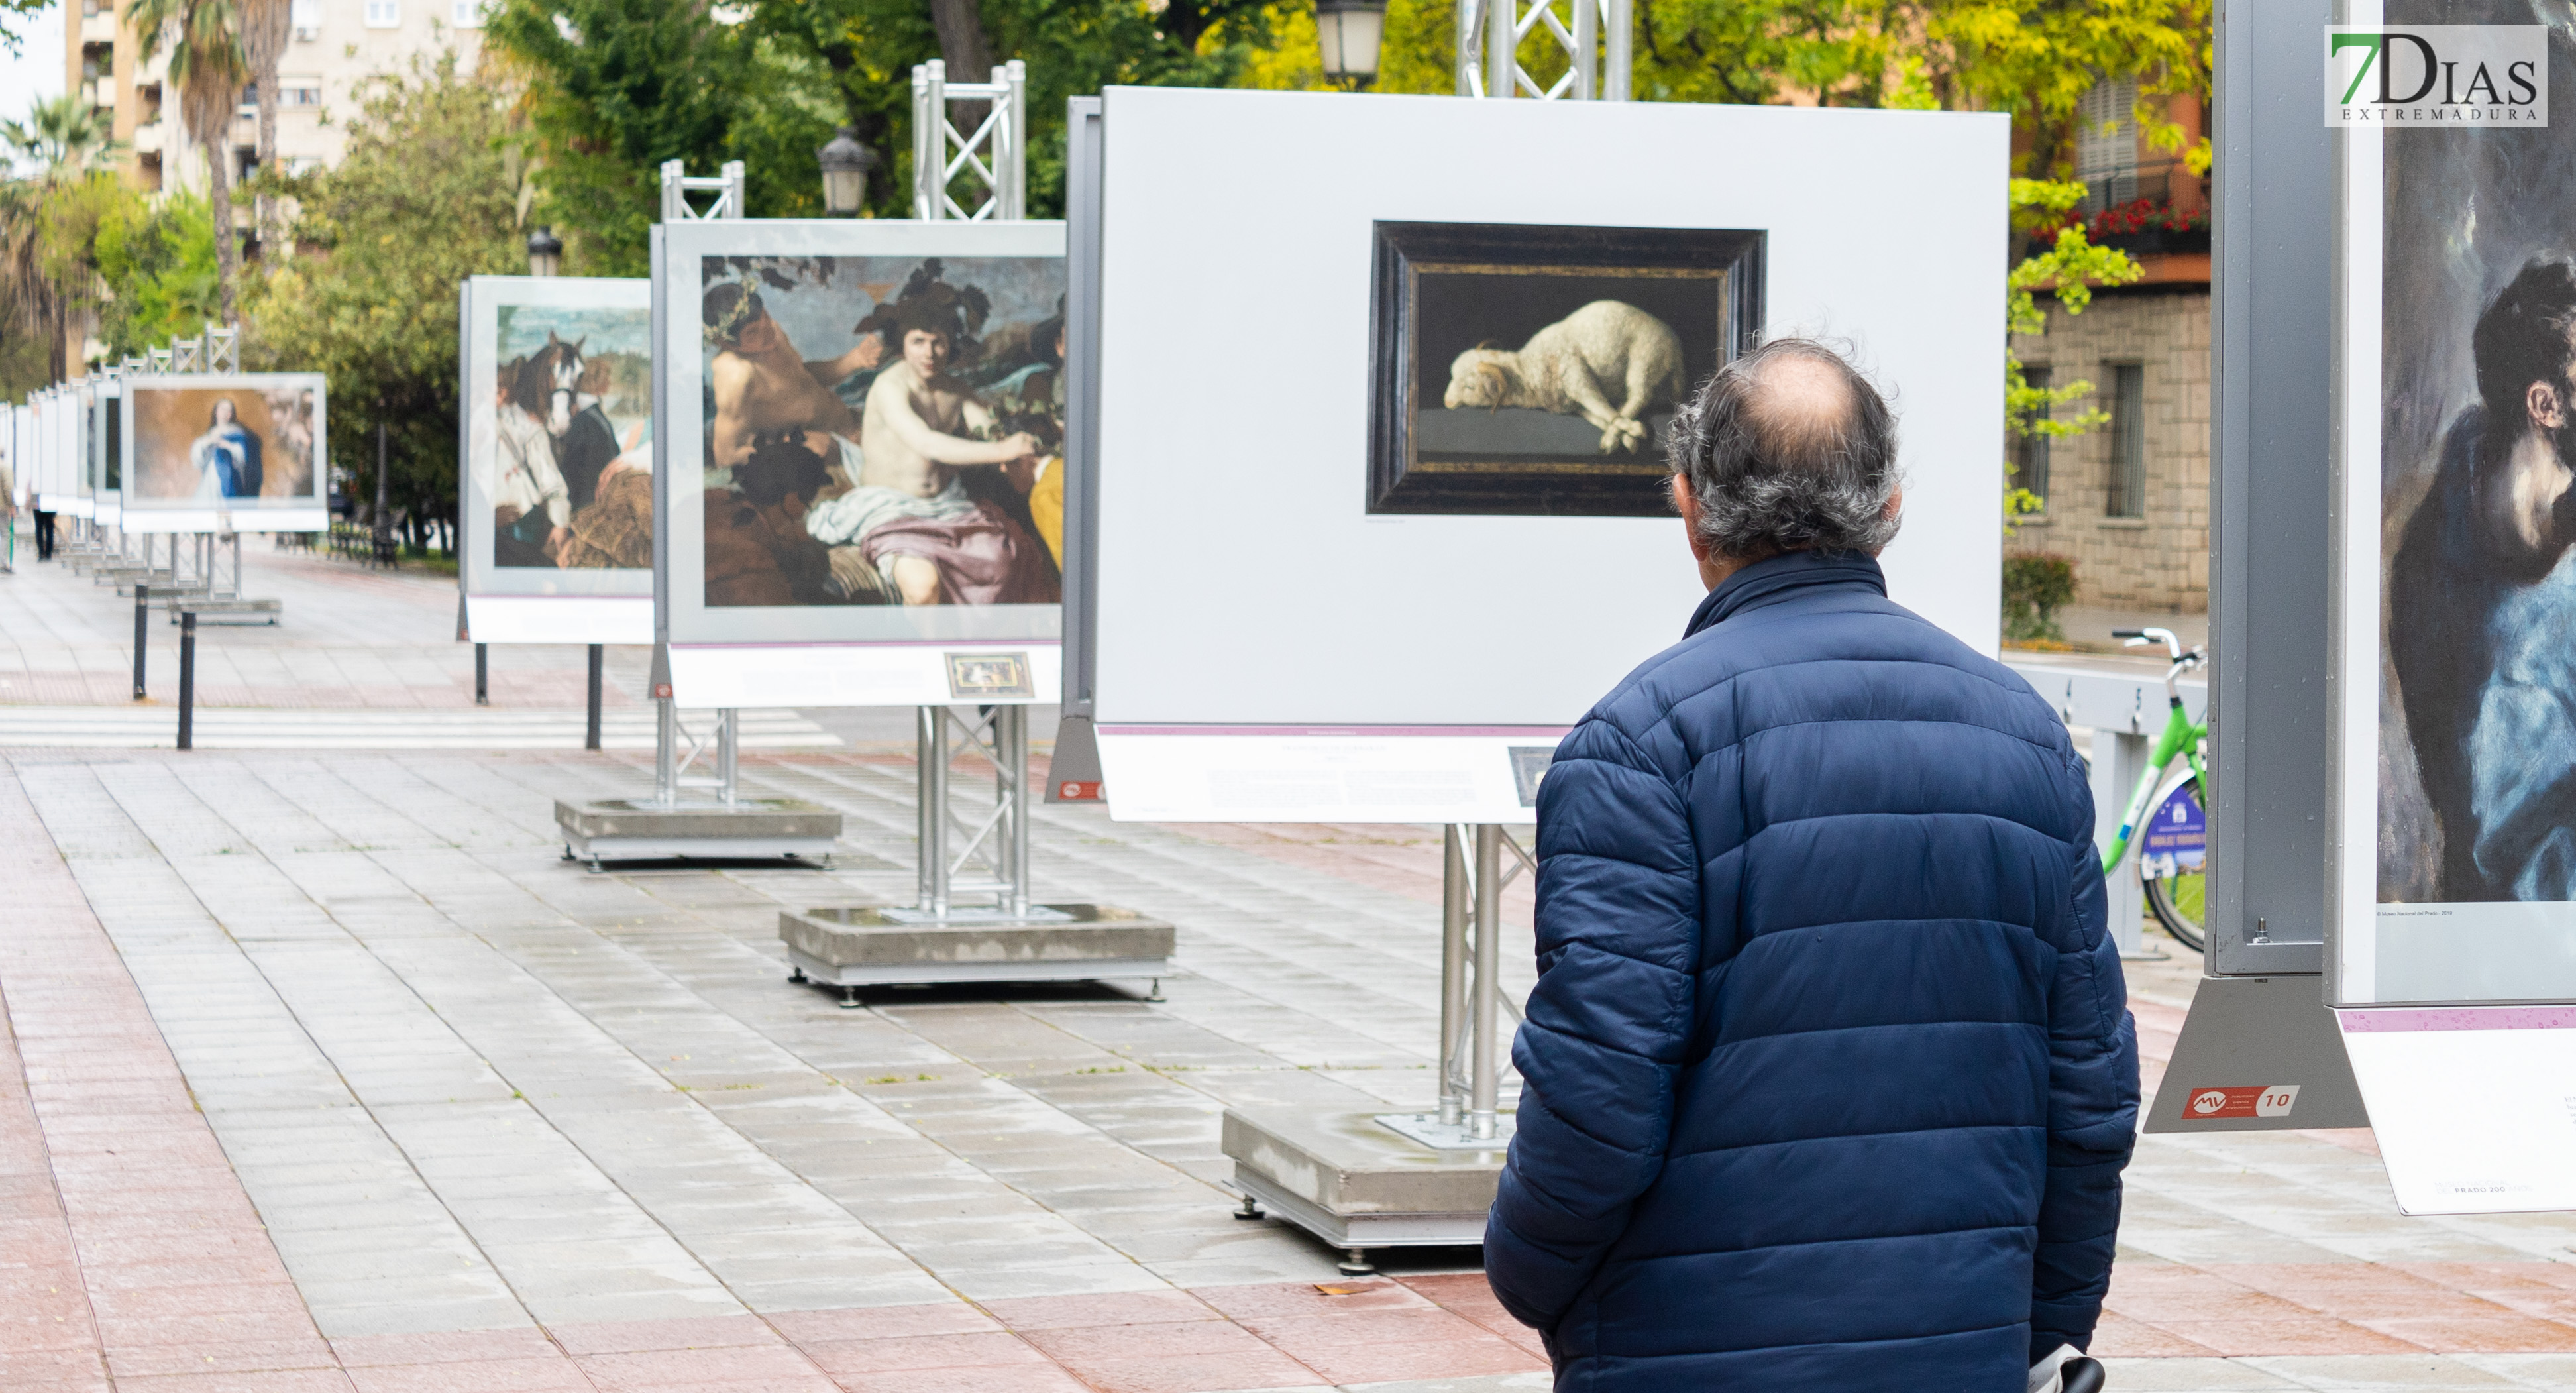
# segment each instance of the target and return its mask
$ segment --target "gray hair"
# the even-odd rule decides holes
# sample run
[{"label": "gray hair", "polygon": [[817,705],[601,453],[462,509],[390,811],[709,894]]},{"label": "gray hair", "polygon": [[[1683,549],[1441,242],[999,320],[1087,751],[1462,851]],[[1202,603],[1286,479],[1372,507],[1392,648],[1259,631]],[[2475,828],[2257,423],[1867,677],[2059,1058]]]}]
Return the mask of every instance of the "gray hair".
[{"label": "gray hair", "polygon": [[1882,396],[1842,355],[1814,339],[1782,338],[1764,343],[1724,365],[1677,415],[1669,437],[1672,469],[1686,480],[1701,509],[1696,530],[1700,541],[1726,557],[1749,561],[1798,550],[1877,553],[1895,537],[1900,524],[1889,505],[1899,485],[1894,418]]}]

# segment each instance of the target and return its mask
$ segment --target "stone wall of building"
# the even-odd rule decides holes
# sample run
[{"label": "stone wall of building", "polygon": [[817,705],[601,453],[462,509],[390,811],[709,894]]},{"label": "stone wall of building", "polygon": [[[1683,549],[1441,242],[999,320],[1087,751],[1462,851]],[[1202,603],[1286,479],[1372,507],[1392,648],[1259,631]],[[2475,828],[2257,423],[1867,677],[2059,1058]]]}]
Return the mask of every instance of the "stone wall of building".
[{"label": "stone wall of building", "polygon": [[2055,553],[2075,560],[2081,605],[2157,612],[2206,613],[2208,600],[2211,394],[2210,296],[2205,282],[2134,287],[2098,292],[2082,315],[2070,315],[2052,304],[2042,333],[2015,337],[2014,348],[2026,366],[2048,368],[2057,386],[2088,379],[2096,393],[2059,409],[2069,414],[2089,403],[2110,412],[2115,366],[2143,367],[2145,497],[2142,517],[2110,515],[2116,443],[2112,426],[2053,442],[2048,505],[2005,544],[2007,554]]}]

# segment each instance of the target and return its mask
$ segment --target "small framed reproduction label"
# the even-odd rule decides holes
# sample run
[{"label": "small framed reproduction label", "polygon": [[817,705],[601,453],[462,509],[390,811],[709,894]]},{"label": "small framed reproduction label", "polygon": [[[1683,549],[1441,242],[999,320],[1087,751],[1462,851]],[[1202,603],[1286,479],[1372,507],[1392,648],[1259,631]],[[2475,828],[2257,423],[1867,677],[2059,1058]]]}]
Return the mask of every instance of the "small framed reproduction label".
[{"label": "small framed reproduction label", "polygon": [[1521,807],[1535,807],[1540,785],[1553,759],[1556,747],[1551,746],[1512,746],[1509,750],[1518,802]]},{"label": "small framed reproduction label", "polygon": [[1025,652],[1004,653],[950,653],[945,656],[951,697],[958,700],[1033,698],[1036,694],[1031,667]]}]

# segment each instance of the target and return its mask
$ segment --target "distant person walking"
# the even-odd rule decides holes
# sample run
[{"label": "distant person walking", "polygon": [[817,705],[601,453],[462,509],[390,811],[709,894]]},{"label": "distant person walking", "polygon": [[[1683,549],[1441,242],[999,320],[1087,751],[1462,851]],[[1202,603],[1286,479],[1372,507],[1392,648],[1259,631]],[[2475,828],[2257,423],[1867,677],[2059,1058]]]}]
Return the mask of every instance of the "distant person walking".
[{"label": "distant person walking", "polygon": [[1724,367],[1674,424],[1674,498],[1708,593],[1677,645],[1650,659],[1599,702],[1560,746],[1539,798],[1536,932],[1540,973],[1513,1055],[1524,1082],[1517,1132],[1487,1231],[1487,1274],[1506,1308],[1544,1334],[1562,1388],[2021,1393],[2029,1365],[2090,1341],[2107,1284],[2139,1093],[2135,1040],[2094,848],[2088,781],[2061,720],[2019,677],[1888,599],[1876,556],[1898,532],[1901,497],[1892,418],[1877,390],[1825,346],[1779,339]]},{"label": "distant person walking", "polygon": [[35,531],[39,562],[53,559],[55,547],[55,524],[56,514],[52,511],[39,508],[34,511]]}]

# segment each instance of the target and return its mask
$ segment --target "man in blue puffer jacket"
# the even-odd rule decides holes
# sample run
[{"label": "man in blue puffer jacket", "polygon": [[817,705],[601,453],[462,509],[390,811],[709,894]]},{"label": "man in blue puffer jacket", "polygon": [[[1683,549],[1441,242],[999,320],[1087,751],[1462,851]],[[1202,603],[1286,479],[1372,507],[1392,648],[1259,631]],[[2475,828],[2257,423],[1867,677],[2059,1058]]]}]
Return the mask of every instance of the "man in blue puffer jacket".
[{"label": "man in blue puffer jacket", "polygon": [[1889,409],[1867,381],[1821,344],[1780,339],[1742,356],[1715,377],[1674,425],[1675,499],[1709,591],[1680,642],[1634,671],[1560,745],[1538,802],[1538,980],[1513,1052],[1523,1083],[1516,1135],[1487,1231],[1487,1273],[1503,1304],[1547,1337],[1560,1389],[2020,1393],[2029,1366],[2061,1345],[2088,1345],[2108,1279],[2139,1093],[2135,1043],[2095,850],[2089,785],[2060,720],[2020,678],[1888,599],[1875,556],[1896,534],[1901,499]]}]

